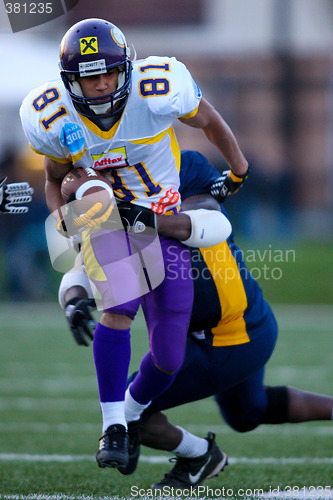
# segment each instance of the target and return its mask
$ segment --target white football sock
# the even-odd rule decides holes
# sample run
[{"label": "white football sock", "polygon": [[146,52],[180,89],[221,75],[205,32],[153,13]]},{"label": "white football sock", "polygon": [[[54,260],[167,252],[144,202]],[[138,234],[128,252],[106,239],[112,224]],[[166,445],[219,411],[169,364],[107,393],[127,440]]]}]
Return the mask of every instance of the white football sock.
[{"label": "white football sock", "polygon": [[205,438],[200,438],[190,433],[184,429],[178,426],[178,428],[182,431],[183,437],[181,442],[178,447],[174,450],[171,451],[178,456],[182,457],[191,458],[197,457],[205,454],[208,450],[208,442]]},{"label": "white football sock", "polygon": [[125,401],[120,401],[118,402],[101,402],[100,404],[102,413],[103,421],[103,434],[109,426],[115,424],[119,424],[123,425],[127,428],[125,417]]},{"label": "white football sock", "polygon": [[129,387],[128,387],[125,394],[125,414],[126,422],[134,421],[139,419],[142,413],[150,404],[150,402],[147,404],[141,404],[136,401],[135,401],[130,392]]}]

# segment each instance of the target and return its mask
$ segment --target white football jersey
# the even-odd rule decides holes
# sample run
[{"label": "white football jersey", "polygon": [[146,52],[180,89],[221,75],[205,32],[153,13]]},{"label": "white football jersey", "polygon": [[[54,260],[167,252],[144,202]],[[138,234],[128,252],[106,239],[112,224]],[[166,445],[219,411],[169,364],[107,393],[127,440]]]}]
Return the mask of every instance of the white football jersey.
[{"label": "white football jersey", "polygon": [[77,112],[61,80],[50,82],[39,88],[32,91],[23,101],[20,112],[24,131],[32,147],[35,151],[61,163],[73,163],[74,167],[90,167],[104,171],[111,181],[117,198],[144,206],[158,213],[164,213],[180,205],[179,184],[180,151],[172,125],[176,118],[195,116],[202,94],[184,64],[174,58],[150,56],[146,59],[137,61],[133,65],[131,89],[128,100],[121,117],[109,131],[103,131],[90,120]]}]

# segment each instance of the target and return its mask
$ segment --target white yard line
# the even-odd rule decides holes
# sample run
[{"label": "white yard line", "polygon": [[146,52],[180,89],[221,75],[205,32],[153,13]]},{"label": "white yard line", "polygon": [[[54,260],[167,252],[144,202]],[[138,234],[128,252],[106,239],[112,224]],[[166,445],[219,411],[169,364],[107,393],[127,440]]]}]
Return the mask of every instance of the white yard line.
[{"label": "white yard line", "polygon": [[59,493],[50,495],[44,494],[40,494],[36,493],[38,494],[20,495],[16,494],[12,495],[1,495],[0,498],[8,500],[121,500],[121,497],[115,496],[105,496],[101,497],[86,495],[67,495]]},{"label": "white yard line", "polygon": [[[218,493],[222,490],[217,489],[213,490],[207,485],[197,496],[184,496],[188,500],[197,500],[198,498],[207,499],[211,499],[212,491],[217,493],[219,500],[257,500],[266,499],[275,500],[279,499],[290,500],[328,500],[333,499],[333,492],[328,489],[323,491],[321,488],[304,488],[294,493],[296,494],[291,494],[290,490],[286,490],[278,491],[276,488],[269,491],[257,493],[251,496],[244,496],[244,492],[249,495],[251,491],[240,489],[241,497],[239,493],[230,489],[226,490],[229,492],[228,496],[222,496]],[[60,493],[48,494],[38,494],[40,493],[26,495],[20,494],[9,494],[1,495],[1,499],[6,500],[127,500],[133,500],[137,498],[144,500],[160,499],[162,497],[153,494],[152,491],[147,489],[145,494],[124,497],[114,496],[76,495],[68,495]],[[172,497],[168,496],[168,500],[175,500],[180,497]],[[206,489],[207,495],[205,494]]]},{"label": "white yard line", "polygon": [[290,491],[281,491],[273,495],[269,492],[265,492],[263,496],[258,497],[258,500],[263,499],[267,499],[274,500],[278,499],[291,500],[295,499],[296,500],[328,500],[333,499],[333,490],[329,491],[328,489],[326,492],[318,488],[314,488],[312,489],[307,489],[301,490],[293,495],[291,495]]},{"label": "white yard line", "polygon": [[[283,465],[322,464],[333,464],[333,457],[256,457],[252,458],[246,457],[229,457],[229,463],[235,465],[239,464],[252,465],[266,464]],[[24,453],[20,454],[12,453],[0,453],[0,461],[40,462],[72,462],[95,461],[95,457],[91,455],[64,455],[54,454],[50,455],[34,454],[30,454]],[[140,455],[140,461],[146,463],[153,464],[168,463],[170,456],[165,456],[161,455],[153,456]]]}]

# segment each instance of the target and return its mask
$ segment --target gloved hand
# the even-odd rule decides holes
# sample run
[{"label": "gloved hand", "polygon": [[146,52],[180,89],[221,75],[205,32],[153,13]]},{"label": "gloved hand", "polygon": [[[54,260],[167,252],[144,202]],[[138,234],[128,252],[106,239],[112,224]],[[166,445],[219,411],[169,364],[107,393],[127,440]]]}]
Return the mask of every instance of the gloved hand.
[{"label": "gloved hand", "polygon": [[5,177],[0,180],[0,213],[15,214],[20,214],[27,213],[29,209],[25,206],[15,206],[18,204],[31,202],[32,199],[33,189],[28,182],[16,183],[5,184],[7,177]]},{"label": "gloved hand", "polygon": [[71,331],[77,344],[80,345],[89,346],[89,340],[93,340],[93,334],[96,324],[90,312],[96,308],[96,304],[94,299],[82,299],[79,297],[74,297],[67,302],[65,306],[65,314]]},{"label": "gloved hand", "polygon": [[110,216],[113,209],[113,204],[111,203],[102,215],[97,215],[103,206],[101,202],[96,202],[85,214],[78,216],[73,211],[71,204],[75,199],[75,194],[72,194],[66,202],[65,213],[62,219],[59,220],[57,224],[57,229],[59,233],[66,237],[70,237],[83,231],[94,227],[107,221]]},{"label": "gloved hand", "polygon": [[248,177],[249,168],[246,173],[241,176],[235,174],[230,170],[223,171],[221,176],[215,180],[215,181],[211,186],[210,191],[211,195],[221,203],[223,203],[226,197],[237,192],[242,186]]},{"label": "gloved hand", "polygon": [[144,207],[127,202],[117,201],[117,206],[121,219],[123,225],[126,231],[129,231],[135,233],[143,233],[150,229],[151,232],[156,232],[156,214],[152,211]]}]

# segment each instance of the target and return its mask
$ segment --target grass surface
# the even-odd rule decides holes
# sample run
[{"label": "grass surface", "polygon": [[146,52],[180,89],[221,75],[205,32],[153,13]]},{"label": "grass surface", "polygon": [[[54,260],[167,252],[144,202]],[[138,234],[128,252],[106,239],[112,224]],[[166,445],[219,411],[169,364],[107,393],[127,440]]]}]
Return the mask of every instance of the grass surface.
[{"label": "grass surface", "polygon": [[[100,470],[94,460],[101,429],[97,387],[91,348],[80,348],[75,345],[67,328],[62,313],[56,304],[0,303],[1,331],[0,394],[0,498],[52,498],[112,497],[139,498],[138,487],[149,493],[151,483],[159,480],[171,467],[167,454],[144,448],[137,471],[131,476],[124,477],[114,470]],[[333,422],[318,422],[294,425],[264,426],[248,434],[239,434],[229,429],[220,418],[213,400],[209,399],[168,411],[169,417],[176,423],[201,436],[205,436],[208,430],[216,431],[218,444],[229,454],[230,464],[223,473],[204,484],[211,489],[202,495],[215,497],[224,486],[228,498],[239,489],[262,489],[268,493],[272,488],[324,486],[333,487]],[[332,395],[333,370],[332,309],[328,306],[275,306],[275,310],[280,326],[280,336],[277,347],[268,365],[266,379],[268,384],[289,384],[305,389]],[[136,368],[147,346],[144,323],[139,316],[132,334],[132,368]]]},{"label": "grass surface", "polygon": [[325,242],[320,244],[313,242],[297,244],[291,241],[287,243],[279,244],[278,242],[249,246],[245,244],[240,245],[247,263],[248,268],[264,290],[266,299],[273,303],[310,304],[314,303],[323,304],[333,304],[333,243]]},{"label": "grass surface", "polygon": [[[316,303],[321,304],[333,304],[333,241],[327,241],[319,244],[315,242],[295,242],[291,240],[280,242],[276,241],[258,242],[242,242],[240,238],[236,238],[236,242],[242,251],[247,263],[248,267],[265,291],[265,296],[271,303],[288,304]],[[20,283],[21,288],[19,295],[20,299],[52,300],[57,296],[58,288],[62,275],[51,268],[47,253],[36,256],[34,263],[27,263],[26,282]],[[14,258],[9,252],[0,247],[0,301],[10,300],[18,297],[17,284],[17,276],[10,277],[9,268],[9,260]]]}]

